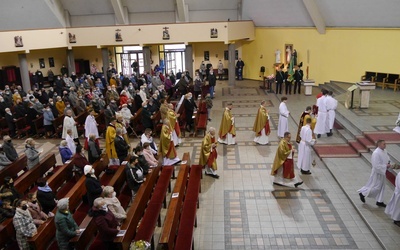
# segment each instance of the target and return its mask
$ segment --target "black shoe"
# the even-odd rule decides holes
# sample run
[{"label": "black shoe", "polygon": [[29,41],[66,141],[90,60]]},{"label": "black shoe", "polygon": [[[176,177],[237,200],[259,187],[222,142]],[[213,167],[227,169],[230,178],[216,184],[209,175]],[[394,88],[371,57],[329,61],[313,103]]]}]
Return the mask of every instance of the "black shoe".
[{"label": "black shoe", "polygon": [[215,174],[211,176],[214,177],[212,178],[219,179],[220,176],[216,174]]},{"label": "black shoe", "polygon": [[172,166],[178,165],[183,161],[181,160],[178,161],[171,165],[174,165]]},{"label": "black shoe", "polygon": [[301,169],[301,173],[305,175],[311,175],[311,174],[310,170],[306,171]]},{"label": "black shoe", "polygon": [[376,205],[379,207],[386,207],[386,204],[382,202],[376,202]]},{"label": "black shoe", "polygon": [[209,119],[208,117],[208,121],[211,121],[210,117]]},{"label": "black shoe", "polygon": [[294,183],[295,188],[296,188],[304,183],[303,182],[302,180],[301,182],[299,182],[295,184]]},{"label": "black shoe", "polygon": [[400,227],[400,221],[394,221],[394,224]]},{"label": "black shoe", "polygon": [[321,136],[321,134],[319,134],[318,133],[317,138],[320,138]]},{"label": "black shoe", "polygon": [[364,204],[365,202],[365,196],[361,193],[359,193],[360,199]]},{"label": "black shoe", "polygon": [[327,133],[328,138],[329,137],[333,135],[333,133]]}]

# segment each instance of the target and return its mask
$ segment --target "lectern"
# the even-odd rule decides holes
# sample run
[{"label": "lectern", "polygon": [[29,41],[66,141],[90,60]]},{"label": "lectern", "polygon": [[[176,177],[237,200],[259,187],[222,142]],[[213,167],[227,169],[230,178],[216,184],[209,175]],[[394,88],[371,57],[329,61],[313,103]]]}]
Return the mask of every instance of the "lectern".
[{"label": "lectern", "polygon": [[315,86],[315,80],[311,79],[307,79],[303,81],[303,85],[305,86],[305,95],[307,96],[312,95],[312,86]]},{"label": "lectern", "polygon": [[375,89],[376,88],[376,84],[374,82],[366,81],[361,81],[363,82],[358,82],[356,83],[358,87],[360,90],[360,108],[369,108],[370,92],[370,91]]}]

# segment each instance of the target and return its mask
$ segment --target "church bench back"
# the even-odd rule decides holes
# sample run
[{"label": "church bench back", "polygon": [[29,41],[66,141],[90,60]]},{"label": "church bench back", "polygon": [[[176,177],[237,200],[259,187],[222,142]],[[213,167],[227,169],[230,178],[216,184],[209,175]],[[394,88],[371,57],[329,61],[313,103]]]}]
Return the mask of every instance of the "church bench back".
[{"label": "church bench back", "polygon": [[25,154],[24,154],[21,156],[14,162],[0,171],[0,185],[2,185],[6,176],[11,176],[15,181],[17,177],[19,172],[26,168],[27,162],[27,158]]}]

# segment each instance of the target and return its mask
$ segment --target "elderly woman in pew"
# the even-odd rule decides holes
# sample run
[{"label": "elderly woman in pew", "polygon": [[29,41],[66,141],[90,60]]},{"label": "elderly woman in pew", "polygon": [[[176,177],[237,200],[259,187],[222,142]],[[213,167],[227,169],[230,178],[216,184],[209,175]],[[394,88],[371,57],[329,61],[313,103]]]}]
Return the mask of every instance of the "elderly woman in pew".
[{"label": "elderly woman in pew", "polygon": [[23,200],[18,200],[15,205],[16,205],[16,212],[13,219],[13,223],[16,233],[16,237],[18,245],[21,250],[29,250],[30,248],[29,243],[28,245],[27,239],[28,237],[32,237],[37,234],[37,229],[35,225],[32,217],[28,209],[27,201]]},{"label": "elderly woman in pew", "polygon": [[43,212],[49,217],[53,217],[54,215],[51,211],[56,207],[57,203],[57,201],[55,195],[50,187],[49,187],[47,182],[45,178],[39,178],[36,183],[38,186],[38,190],[36,194],[37,199],[41,207]]},{"label": "elderly woman in pew", "polygon": [[125,220],[127,216],[126,212],[122,206],[120,202],[116,196],[116,192],[115,192],[113,187],[111,186],[105,186],[103,190],[103,194],[104,200],[109,210],[112,212],[119,224],[121,224],[123,220]]},{"label": "elderly woman in pew", "polygon": [[0,145],[0,170],[1,170],[12,163],[7,157],[4,151],[3,152],[3,148],[1,144]]},{"label": "elderly woman in pew", "polygon": [[42,224],[48,219],[48,215],[42,211],[42,210],[39,204],[38,203],[37,198],[35,193],[29,193],[27,197],[28,199],[28,209],[33,219],[35,225],[38,227]]},{"label": "elderly woman in pew", "polygon": [[71,160],[73,156],[73,154],[69,147],[68,148],[68,144],[66,140],[62,140],[60,143],[59,150],[61,157],[63,165],[64,163],[65,165],[66,161]]},{"label": "elderly woman in pew", "polygon": [[104,245],[104,249],[111,249],[109,250],[115,249],[113,241],[117,234],[118,234],[119,230],[118,222],[112,212],[109,210],[105,200],[100,197],[94,200],[94,204],[92,208],[89,212],[89,216],[93,217],[99,234],[99,239],[101,239]]},{"label": "elderly woman in pew", "polygon": [[70,245],[69,240],[76,236],[80,234],[80,229],[79,231],[78,226],[72,216],[69,210],[69,198],[63,198],[58,201],[57,205],[58,209],[55,216],[56,234],[56,239],[58,243],[59,250],[68,250],[75,249]]},{"label": "elderly woman in pew", "polygon": [[97,178],[95,174],[95,169],[91,166],[93,165],[86,165],[84,168],[84,174],[86,177],[85,184],[87,191],[87,197],[89,205],[91,208],[93,205],[93,203],[96,198],[100,197],[103,191],[103,187],[100,182]]},{"label": "elderly woman in pew", "polygon": [[28,138],[25,142],[25,153],[27,157],[27,166],[28,170],[32,169],[32,168],[38,164],[39,164],[39,157],[42,152],[40,152],[34,148],[36,143],[32,138]]}]

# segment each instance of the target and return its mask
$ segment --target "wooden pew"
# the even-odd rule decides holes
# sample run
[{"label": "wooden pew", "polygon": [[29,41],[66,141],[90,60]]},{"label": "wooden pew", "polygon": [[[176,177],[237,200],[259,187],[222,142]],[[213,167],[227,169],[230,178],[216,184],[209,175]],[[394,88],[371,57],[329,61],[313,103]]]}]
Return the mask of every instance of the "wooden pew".
[{"label": "wooden pew", "polygon": [[33,126],[35,125],[33,124],[27,124],[26,118],[24,117],[19,117],[15,123],[16,127],[16,133],[18,137],[22,137],[22,135],[28,135],[32,125]]},{"label": "wooden pew", "polygon": [[2,170],[0,172],[0,185],[2,185],[6,176],[9,176],[16,180],[18,176],[18,173],[26,168],[27,164],[27,158],[25,154],[23,154],[14,162],[8,166],[7,166]]},{"label": "wooden pew", "polygon": [[189,175],[190,163],[190,158],[189,153],[185,153],[182,159],[183,163],[185,161],[187,162],[185,164],[181,164],[179,173],[177,178],[175,184],[172,194],[178,194],[178,197],[174,198],[171,198],[166,215],[159,242],[158,246],[164,249],[174,250],[174,244],[177,231],[184,197],[186,188],[188,173]]},{"label": "wooden pew", "polygon": [[14,182],[14,185],[16,189],[19,193],[24,194],[29,191],[29,189],[39,178],[44,176],[50,169],[56,166],[56,159],[54,154],[48,154],[46,157],[41,160],[39,164],[35,166],[31,169],[27,171]]},{"label": "wooden pew", "polygon": [[194,229],[197,225],[196,213],[199,202],[198,203],[199,193],[201,189],[201,180],[202,166],[198,165],[193,165],[190,170],[190,175],[182,211],[181,218],[177,235],[175,247],[174,249],[179,250],[183,250],[194,249],[193,233]]},{"label": "wooden pew", "polygon": [[[80,229],[86,229],[78,236],[77,236],[70,240],[74,245],[75,249],[79,250],[83,248],[83,250],[87,248],[88,244],[95,236],[97,229],[96,225],[93,219],[94,218],[87,215],[79,226]],[[114,187],[115,192],[119,193],[122,192],[122,189],[125,183],[126,176],[125,173],[125,168],[125,164],[120,166],[109,182],[105,185]]]},{"label": "wooden pew", "polygon": [[197,113],[195,118],[194,125],[194,130],[193,137],[196,137],[199,130],[200,131],[204,131],[204,136],[205,134],[207,129],[208,117],[207,113]]},{"label": "wooden pew", "polygon": [[[155,188],[151,199],[149,203],[135,237],[135,241],[144,240],[151,243],[153,249],[155,244],[154,243],[154,231],[158,220],[158,226],[161,226],[161,221],[160,214],[163,202],[165,200],[166,196],[167,189],[169,185],[172,173],[174,170],[174,166],[164,166],[158,181]],[[183,176],[185,174],[181,174],[180,170],[179,175]]]},{"label": "wooden pew", "polygon": [[[46,131],[44,127],[44,119],[42,114],[40,117],[34,120],[33,121],[34,126],[36,131],[36,136],[39,137],[41,136],[39,135],[43,135],[47,132]],[[32,127],[32,124],[31,125]]]},{"label": "wooden pew", "polygon": [[[34,237],[28,238],[28,242],[34,249],[43,250],[47,249],[48,245],[55,236],[56,230],[55,225],[54,218],[49,218],[46,222],[38,227],[38,233]],[[64,197],[69,197],[69,209],[73,214],[82,202],[82,198],[86,193],[86,188],[85,183],[86,177],[82,176],[77,182],[67,193]],[[95,170],[95,175],[99,176],[102,171],[106,168],[108,163],[108,159],[107,155],[103,155],[103,160],[99,160],[94,163],[93,167]],[[54,215],[57,211],[56,207],[53,211]],[[73,217],[76,219],[76,212]]]},{"label": "wooden pew", "polygon": [[85,129],[84,127],[85,121],[87,116],[89,115],[87,111],[85,111],[81,113],[75,118],[75,120],[77,124],[77,128],[78,134],[80,134],[84,133]]},{"label": "wooden pew", "polygon": [[[63,165],[57,168],[60,168],[52,175],[47,179],[48,184],[51,189],[55,192],[67,182],[72,179],[73,175],[74,159],[73,157],[72,160],[68,161]],[[65,197],[63,196],[61,197],[56,197],[59,198]],[[58,196],[60,192],[57,192]]]},{"label": "wooden pew", "polygon": [[116,237],[114,242],[118,249],[128,250],[130,245],[132,241],[135,237],[138,224],[140,220],[141,220],[149,199],[152,193],[154,185],[159,177],[159,174],[161,167],[153,168],[153,172],[146,176],[146,180],[140,187],[137,193],[135,198],[127,212],[127,218],[121,226],[121,230],[126,230],[125,236]]},{"label": "wooden pew", "polygon": [[63,122],[65,115],[61,115],[61,116],[55,118],[54,122],[53,120],[53,124],[55,131],[56,135],[60,136],[60,138],[63,130]]}]

